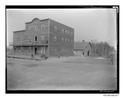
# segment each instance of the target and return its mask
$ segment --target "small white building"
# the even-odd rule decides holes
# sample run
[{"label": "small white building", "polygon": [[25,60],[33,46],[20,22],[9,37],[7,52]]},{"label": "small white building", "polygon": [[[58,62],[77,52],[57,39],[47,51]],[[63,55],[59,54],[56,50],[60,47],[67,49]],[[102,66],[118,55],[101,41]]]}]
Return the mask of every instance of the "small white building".
[{"label": "small white building", "polygon": [[74,54],[76,55],[89,56],[91,55],[91,43],[89,42],[87,42],[83,40],[82,42],[74,42]]}]

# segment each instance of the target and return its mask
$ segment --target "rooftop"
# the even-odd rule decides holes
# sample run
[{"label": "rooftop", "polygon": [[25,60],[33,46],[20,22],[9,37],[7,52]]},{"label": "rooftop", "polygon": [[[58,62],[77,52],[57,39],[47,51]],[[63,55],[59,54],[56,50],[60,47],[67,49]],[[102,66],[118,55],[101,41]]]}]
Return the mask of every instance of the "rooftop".
[{"label": "rooftop", "polygon": [[[56,22],[65,26],[69,28],[74,29],[71,27],[66,25],[52,19],[48,18],[40,20],[39,18],[34,18],[32,21],[24,23],[27,24],[29,24],[36,20],[40,21],[44,21],[49,20]],[[20,30],[18,31],[14,31],[14,33],[25,32],[27,30]]]},{"label": "rooftop", "polygon": [[61,22],[56,21],[50,18],[43,19],[41,20],[38,18],[34,18],[32,21],[28,22],[25,23],[28,24],[29,24],[36,20],[43,21],[50,20],[56,22],[60,24],[65,25],[65,26],[73,29],[72,27],[66,25],[61,23]]},{"label": "rooftop", "polygon": [[14,33],[25,32],[27,30],[20,30],[18,31],[14,31]]},{"label": "rooftop", "polygon": [[49,18],[44,19],[40,20],[39,18],[34,18],[32,21],[28,22],[25,23],[28,24],[29,24],[36,20],[43,21],[49,20]]},{"label": "rooftop", "polygon": [[74,42],[74,49],[85,49],[88,45],[89,47],[89,42],[83,41],[81,42]]}]

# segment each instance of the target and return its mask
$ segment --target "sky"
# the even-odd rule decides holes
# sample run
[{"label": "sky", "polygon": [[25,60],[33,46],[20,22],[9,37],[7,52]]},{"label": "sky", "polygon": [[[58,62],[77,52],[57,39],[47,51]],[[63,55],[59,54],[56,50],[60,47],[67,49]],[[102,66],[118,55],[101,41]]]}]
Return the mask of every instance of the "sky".
[{"label": "sky", "polygon": [[44,19],[49,18],[64,24],[73,28],[74,28],[75,32],[74,33],[74,40],[76,41],[80,41],[84,40],[86,41],[103,42],[107,42],[112,46],[116,47],[117,34],[116,31],[116,9],[98,9],[95,8],[91,9],[7,9],[7,44],[8,46],[10,42],[13,42],[13,31],[25,30],[25,23],[28,22],[32,21],[35,18],[39,18],[40,20]]}]

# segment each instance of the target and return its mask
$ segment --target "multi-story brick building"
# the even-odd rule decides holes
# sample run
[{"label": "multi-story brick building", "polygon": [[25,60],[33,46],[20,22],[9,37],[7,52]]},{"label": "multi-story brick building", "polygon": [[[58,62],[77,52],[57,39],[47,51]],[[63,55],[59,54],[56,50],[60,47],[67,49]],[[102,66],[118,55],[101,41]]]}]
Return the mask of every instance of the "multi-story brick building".
[{"label": "multi-story brick building", "polygon": [[41,56],[39,55],[43,54],[47,56],[69,56],[73,55],[74,41],[74,29],[70,27],[55,21],[51,19],[38,20],[40,19],[37,18],[35,18],[30,22],[25,23],[25,30],[17,31],[16,30],[13,34],[13,41],[14,53],[17,54],[32,55],[36,55]]}]

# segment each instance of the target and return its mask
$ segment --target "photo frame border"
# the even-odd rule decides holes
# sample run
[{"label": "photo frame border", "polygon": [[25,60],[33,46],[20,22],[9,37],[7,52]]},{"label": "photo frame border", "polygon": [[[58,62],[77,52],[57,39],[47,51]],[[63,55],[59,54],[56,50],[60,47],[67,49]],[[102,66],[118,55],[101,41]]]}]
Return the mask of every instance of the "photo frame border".
[{"label": "photo frame border", "polygon": [[[119,41],[119,20],[120,10],[120,6],[118,5],[5,5],[5,89],[5,93],[10,94],[14,93],[23,94],[27,93],[32,94],[32,93],[37,94],[44,94],[42,93],[47,94],[119,94],[119,66],[120,65],[119,60],[119,50],[120,52],[119,46],[120,48]],[[117,34],[117,90],[7,90],[7,12],[6,10],[9,9],[87,9],[85,8],[94,9],[92,8],[101,9],[116,9],[116,18],[117,32],[116,30]]]}]

